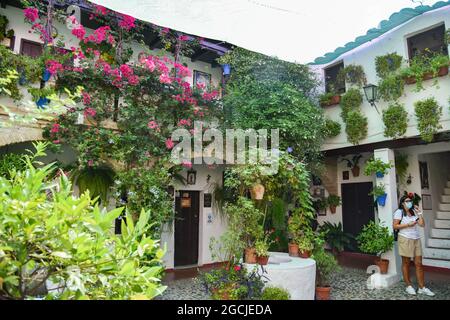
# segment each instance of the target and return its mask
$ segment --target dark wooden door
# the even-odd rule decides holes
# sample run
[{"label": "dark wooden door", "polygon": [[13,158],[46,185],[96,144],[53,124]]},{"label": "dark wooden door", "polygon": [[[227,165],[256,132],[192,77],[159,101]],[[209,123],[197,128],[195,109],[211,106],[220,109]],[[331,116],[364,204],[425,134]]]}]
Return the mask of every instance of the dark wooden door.
[{"label": "dark wooden door", "polygon": [[20,53],[27,56],[34,57],[39,57],[42,55],[43,49],[43,45],[39,43],[23,39],[22,38]]},{"label": "dark wooden door", "polygon": [[[352,184],[341,184],[342,196],[343,224],[343,231],[356,237],[362,230],[363,226],[375,218],[374,203],[374,197],[368,194],[372,192],[373,187],[373,183],[354,183]],[[352,246],[345,249],[347,250],[359,252],[359,250],[356,241],[353,241]]]},{"label": "dark wooden door", "polygon": [[200,208],[199,203],[199,192],[195,191],[180,191],[180,196],[176,198],[176,208],[175,231],[175,250],[174,254],[175,256],[174,260],[175,266],[198,265],[199,231],[199,212]]}]

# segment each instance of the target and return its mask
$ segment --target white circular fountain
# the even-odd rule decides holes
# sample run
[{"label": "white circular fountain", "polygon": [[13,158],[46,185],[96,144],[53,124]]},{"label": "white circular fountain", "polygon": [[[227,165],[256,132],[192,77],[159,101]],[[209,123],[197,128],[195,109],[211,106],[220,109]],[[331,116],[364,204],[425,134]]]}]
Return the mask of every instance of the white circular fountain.
[{"label": "white circular fountain", "polygon": [[264,270],[264,276],[269,279],[265,286],[273,286],[283,288],[289,292],[291,296],[291,300],[314,300],[315,294],[316,262],[312,259],[306,259],[295,257],[291,257],[286,253],[272,253],[271,251],[268,265],[263,266],[252,264],[244,264],[249,271],[256,267],[256,268],[260,268],[260,271]]}]

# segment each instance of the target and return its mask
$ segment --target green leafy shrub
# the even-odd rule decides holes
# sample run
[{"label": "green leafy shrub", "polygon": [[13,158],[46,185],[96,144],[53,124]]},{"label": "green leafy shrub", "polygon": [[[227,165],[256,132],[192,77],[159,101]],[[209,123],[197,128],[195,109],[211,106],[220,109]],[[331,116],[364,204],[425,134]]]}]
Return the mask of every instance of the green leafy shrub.
[{"label": "green leafy shrub", "polygon": [[371,196],[372,194],[375,198],[386,195],[385,186],[384,184],[380,184],[375,186],[370,194]]},{"label": "green leafy shrub", "polygon": [[23,158],[21,155],[12,153],[6,153],[8,154],[0,155],[0,176],[10,179],[13,174],[14,176],[14,172],[23,170],[26,168],[26,164],[23,160]]},{"label": "green leafy shrub", "polygon": [[372,254],[379,256],[388,251],[391,250],[394,244],[394,237],[391,233],[388,228],[379,224],[374,221],[370,221],[363,229],[361,233],[357,237],[358,244],[361,251],[365,253]]},{"label": "green leafy shrub", "polygon": [[383,78],[382,79],[398,70],[401,66],[402,65],[403,57],[394,52],[395,53],[390,53],[385,55],[376,57],[375,63],[376,67],[376,71],[379,78]]},{"label": "green leafy shrub", "polygon": [[341,125],[339,122],[331,120],[332,119],[326,119],[325,129],[326,131],[326,135],[328,138],[332,138],[338,136],[341,132]]},{"label": "green leafy shrub", "polygon": [[329,222],[325,222],[319,227],[319,231],[325,235],[325,241],[333,251],[338,253],[344,251],[345,247],[352,248],[352,241],[354,237],[350,234],[343,231],[342,223],[334,224]]},{"label": "green leafy shrub", "polygon": [[330,195],[327,199],[326,201],[328,206],[332,206],[336,207],[341,205],[341,198],[339,196],[335,195]]},{"label": "green leafy shrub", "polygon": [[359,111],[350,111],[347,115],[346,126],[347,140],[351,143],[355,145],[359,144],[359,142],[367,137],[368,131],[368,119]]},{"label": "green leafy shrub", "polygon": [[360,65],[355,65],[351,64],[340,70],[337,76],[337,82],[341,84],[348,83],[346,84],[354,85],[360,88],[364,86],[367,82],[366,76],[363,67]]},{"label": "green leafy shrub", "polygon": [[404,94],[405,82],[404,78],[397,74],[389,74],[384,78],[379,81],[378,88],[378,93],[379,97],[385,101],[395,101],[399,99]]},{"label": "green leafy shrub", "polygon": [[336,272],[338,272],[340,268],[335,257],[331,254],[322,249],[323,250],[318,250],[314,253],[312,257],[316,262],[316,267],[317,271],[316,276],[316,283],[318,287],[329,287],[331,283],[331,275]]},{"label": "green leafy shrub", "polygon": [[345,123],[348,117],[348,113],[352,111],[357,111],[362,104],[363,102],[363,97],[359,89],[352,88],[347,91],[342,97],[341,102],[341,107],[342,109],[341,116]]},{"label": "green leafy shrub", "polygon": [[424,100],[418,101],[414,104],[415,108],[415,113],[418,125],[418,129],[420,133],[422,139],[427,142],[432,142],[435,134],[443,127],[440,123],[440,120],[442,116],[442,107],[438,103],[435,98],[429,98]]},{"label": "green leafy shrub", "polygon": [[384,135],[390,138],[397,139],[405,135],[408,125],[408,113],[405,109],[404,105],[396,102],[397,103],[390,104],[387,109],[383,110]]},{"label": "green leafy shrub", "polygon": [[108,191],[113,184],[115,175],[113,170],[107,167],[100,167],[98,168],[85,168],[75,173],[73,177],[76,177],[76,182],[79,188],[81,194],[88,190],[89,190],[91,197],[94,198],[99,197],[103,204],[105,204],[107,200]]},{"label": "green leafy shrub", "polygon": [[400,184],[404,184],[406,179],[407,174],[407,170],[409,166],[408,159],[408,154],[399,153],[395,155],[395,164],[396,172],[398,176]]},{"label": "green leafy shrub", "polygon": [[[26,170],[18,172],[10,179],[0,176],[0,202],[2,206],[0,213],[0,299],[26,299],[40,296],[49,299],[151,299],[163,292],[165,288],[160,282],[163,270],[161,259],[165,251],[161,250],[158,241],[147,237],[150,213],[143,210],[138,221],[135,224],[129,214],[126,219],[127,223],[122,223],[122,235],[114,235],[111,229],[114,221],[121,213],[123,208],[115,209],[109,212],[103,211],[92,201],[88,193],[74,198],[70,182],[65,175],[61,174],[57,183],[49,183],[54,164],[44,165],[36,162],[36,158],[44,155],[45,144],[38,143],[33,156],[24,156],[27,166]],[[41,166],[36,169],[33,164]]]},{"label": "green leafy shrub", "polygon": [[372,158],[367,161],[364,172],[366,176],[370,176],[376,173],[379,173],[386,174],[389,169],[392,168],[392,165],[388,163],[385,163],[381,160]]},{"label": "green leafy shrub", "polygon": [[263,292],[262,293],[261,300],[270,300],[274,301],[279,300],[290,300],[290,295],[288,291],[282,288],[274,287],[269,286],[269,287],[264,288]]}]

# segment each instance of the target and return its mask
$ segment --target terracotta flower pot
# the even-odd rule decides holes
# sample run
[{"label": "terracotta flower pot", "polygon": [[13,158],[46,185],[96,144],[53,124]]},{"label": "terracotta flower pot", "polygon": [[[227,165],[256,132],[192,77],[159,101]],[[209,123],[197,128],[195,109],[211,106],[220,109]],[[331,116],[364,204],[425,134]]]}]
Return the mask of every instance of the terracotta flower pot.
[{"label": "terracotta flower pot", "polygon": [[253,185],[251,189],[250,190],[252,199],[255,200],[262,200],[264,196],[265,188],[263,185],[258,183],[258,184]]},{"label": "terracotta flower pot", "polygon": [[351,170],[354,177],[359,177],[360,173],[360,167],[358,166],[354,166]]},{"label": "terracotta flower pot", "polygon": [[335,206],[330,206],[330,212],[333,214],[337,213],[336,212],[337,207]]},{"label": "terracotta flower pot", "polygon": [[297,244],[293,243],[289,243],[288,245],[289,249],[289,256],[296,257],[298,257],[299,253],[299,246]]},{"label": "terracotta flower pot", "polygon": [[444,66],[442,67],[441,67],[438,73],[439,78],[440,77],[448,75],[449,71],[449,67],[448,66]]},{"label": "terracotta flower pot", "polygon": [[263,265],[263,266],[268,264],[269,259],[268,255],[267,257],[257,256],[257,262],[259,265]]},{"label": "terracotta flower pot", "polygon": [[388,272],[389,264],[389,260],[383,259],[377,259],[375,263],[380,269],[380,273],[383,274],[387,274]]},{"label": "terracotta flower pot", "polygon": [[245,262],[249,264],[256,264],[257,262],[256,249],[254,248],[246,248],[245,251]]},{"label": "terracotta flower pot", "polygon": [[311,252],[309,251],[299,251],[299,257],[303,258],[305,259],[310,258],[311,254]]},{"label": "terracotta flower pot", "polygon": [[406,84],[411,85],[411,84],[415,84],[417,81],[415,77],[405,77],[404,79]]},{"label": "terracotta flower pot", "polygon": [[316,287],[316,300],[330,300],[330,297],[331,287]]},{"label": "terracotta flower pot", "polygon": [[330,100],[326,102],[322,102],[321,105],[322,106],[331,106],[340,104],[341,98],[341,96],[340,95],[337,95],[333,96]]},{"label": "terracotta flower pot", "polygon": [[424,72],[423,79],[424,80],[429,80],[434,78],[433,73],[429,72],[425,73]]}]

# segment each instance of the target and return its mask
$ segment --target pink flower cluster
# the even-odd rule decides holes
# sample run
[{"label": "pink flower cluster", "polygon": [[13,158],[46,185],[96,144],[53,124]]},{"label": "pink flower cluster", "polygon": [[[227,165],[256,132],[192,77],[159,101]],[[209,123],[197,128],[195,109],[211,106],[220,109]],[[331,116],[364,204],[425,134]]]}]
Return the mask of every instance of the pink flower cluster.
[{"label": "pink flower cluster", "polygon": [[174,143],[171,138],[167,138],[165,142],[166,148],[170,150],[173,149],[174,145]]},{"label": "pink flower cluster", "polygon": [[60,124],[56,123],[54,123],[50,131],[52,133],[58,133],[60,129]]},{"label": "pink flower cluster", "polygon": [[188,77],[190,77],[192,74],[189,68],[183,65],[178,63],[174,63],[174,66],[177,71],[177,75],[181,78]]},{"label": "pink flower cluster", "polygon": [[183,42],[187,41],[189,40],[189,36],[185,35],[180,35],[178,39]]},{"label": "pink flower cluster", "polygon": [[57,61],[53,60],[48,60],[46,63],[46,67],[48,71],[49,71],[52,76],[60,72],[64,71],[62,64]]},{"label": "pink flower cluster", "polygon": [[86,31],[82,25],[81,24],[76,27],[77,28],[72,29],[72,34],[80,40],[83,40],[86,34]]},{"label": "pink flower cluster", "polygon": [[23,12],[26,20],[32,23],[39,19],[39,13],[37,8],[26,8]]},{"label": "pink flower cluster", "polygon": [[94,117],[96,114],[96,110],[92,108],[89,107],[85,109],[84,112],[84,116],[87,117],[89,116]]},{"label": "pink flower cluster", "polygon": [[129,31],[137,26],[135,24],[136,19],[133,17],[128,15],[122,14],[121,16],[122,18],[120,22],[119,21],[119,26],[124,29],[128,31]]},{"label": "pink flower cluster", "polygon": [[95,13],[98,14],[103,15],[107,15],[109,12],[110,11],[106,8],[100,5],[94,5]]},{"label": "pink flower cluster", "polygon": [[91,103],[91,96],[89,95],[90,94],[84,91],[82,94],[83,104],[86,105],[90,105]]},{"label": "pink flower cluster", "polygon": [[102,26],[95,30],[94,33],[85,38],[84,41],[85,43],[90,42],[95,42],[93,43],[99,44],[106,40],[108,36],[108,34],[111,29],[109,26]]},{"label": "pink flower cluster", "polygon": [[140,83],[140,81],[138,76],[134,74],[134,70],[128,65],[124,64],[119,67],[120,68],[113,69],[107,62],[100,60],[97,65],[103,69],[104,74],[113,78],[112,84],[119,88],[123,86],[123,82],[126,80],[129,84],[134,86]]},{"label": "pink flower cluster", "polygon": [[189,119],[181,119],[178,123],[179,128],[181,126],[191,126],[191,120]]},{"label": "pink flower cluster", "polygon": [[158,123],[155,121],[153,120],[148,123],[148,128],[149,128],[158,132],[160,132],[160,129]]},{"label": "pink flower cluster", "polygon": [[213,91],[209,93],[208,92],[204,92],[202,95],[202,98],[207,101],[210,101],[218,97],[219,93],[218,91]]}]

